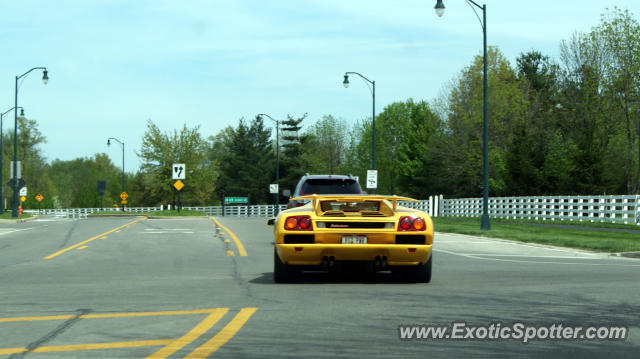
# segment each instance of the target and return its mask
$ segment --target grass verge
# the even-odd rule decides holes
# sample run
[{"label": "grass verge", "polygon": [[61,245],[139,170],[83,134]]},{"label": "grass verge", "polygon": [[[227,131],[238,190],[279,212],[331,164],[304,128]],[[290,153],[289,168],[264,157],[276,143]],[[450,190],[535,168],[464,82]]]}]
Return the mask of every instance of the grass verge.
[{"label": "grass verge", "polygon": [[491,230],[486,231],[480,230],[480,218],[442,217],[433,218],[435,230],[439,232],[456,233],[514,240],[525,242],[535,243],[605,252],[619,252],[640,251],[640,226],[619,224],[592,223],[588,222],[548,221],[530,221],[497,219],[491,218]]},{"label": "grass verge", "polygon": [[18,218],[13,218],[12,216],[12,212],[10,209],[9,211],[5,211],[1,216],[0,214],[0,219],[10,220],[14,220],[25,219],[33,217],[34,216],[28,213],[24,213],[18,216]]}]

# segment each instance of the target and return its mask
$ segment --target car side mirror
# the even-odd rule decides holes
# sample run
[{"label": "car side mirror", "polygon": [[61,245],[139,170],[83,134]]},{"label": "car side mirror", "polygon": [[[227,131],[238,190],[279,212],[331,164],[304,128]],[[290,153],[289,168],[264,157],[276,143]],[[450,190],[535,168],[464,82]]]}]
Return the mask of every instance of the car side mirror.
[{"label": "car side mirror", "polygon": [[290,197],[291,195],[291,191],[288,189],[286,189],[282,191],[282,195],[286,197]]},{"label": "car side mirror", "polygon": [[275,223],[275,218],[269,218],[267,221],[267,225],[269,226],[273,226]]}]

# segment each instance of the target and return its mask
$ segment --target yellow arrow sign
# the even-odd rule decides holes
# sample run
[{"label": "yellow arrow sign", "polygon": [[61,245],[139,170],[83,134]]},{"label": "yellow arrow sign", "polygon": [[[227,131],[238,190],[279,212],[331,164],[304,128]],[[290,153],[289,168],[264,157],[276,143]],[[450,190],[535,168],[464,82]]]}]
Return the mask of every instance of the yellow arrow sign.
[{"label": "yellow arrow sign", "polygon": [[128,198],[128,194],[126,192],[122,192],[120,195],[120,197],[122,200],[126,200]]}]

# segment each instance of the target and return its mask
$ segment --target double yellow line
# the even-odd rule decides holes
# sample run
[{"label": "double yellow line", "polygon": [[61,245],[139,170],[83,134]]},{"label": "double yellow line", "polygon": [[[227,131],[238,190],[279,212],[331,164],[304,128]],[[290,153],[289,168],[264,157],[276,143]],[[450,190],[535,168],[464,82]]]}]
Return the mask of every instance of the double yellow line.
[{"label": "double yellow line", "polygon": [[[212,338],[197,348],[184,358],[190,359],[201,358],[207,358],[214,352],[231,339],[259,308],[242,308],[238,314],[219,332]],[[190,331],[183,336],[146,358],[150,359],[163,359],[170,356],[195,340],[204,334],[220,320],[226,313],[229,309],[217,309]]]},{"label": "double yellow line", "polygon": [[233,240],[238,250],[239,255],[242,256],[247,256],[247,253],[243,245],[240,241],[236,235],[218,221],[217,221],[215,217],[210,217],[215,223],[215,224],[229,234],[229,235]]},{"label": "double yellow line", "polygon": [[[76,316],[81,319],[93,319],[162,316],[198,314],[208,314],[208,316],[187,333],[178,339],[163,339],[136,341],[48,346],[37,347],[31,353],[62,352],[113,349],[160,346],[165,346],[147,358],[160,359],[169,357],[206,333],[228,312],[228,308],[216,308],[214,309],[207,309],[184,311],[143,312],[123,313],[88,314]],[[247,307],[240,310],[228,324],[213,337],[192,351],[186,358],[206,358],[230,340],[245,324],[258,309],[254,307]],[[52,316],[5,318],[0,318],[0,323],[27,322],[53,320],[67,320],[77,317],[73,315],[58,315]],[[0,355],[25,354],[28,348],[0,348]]]}]

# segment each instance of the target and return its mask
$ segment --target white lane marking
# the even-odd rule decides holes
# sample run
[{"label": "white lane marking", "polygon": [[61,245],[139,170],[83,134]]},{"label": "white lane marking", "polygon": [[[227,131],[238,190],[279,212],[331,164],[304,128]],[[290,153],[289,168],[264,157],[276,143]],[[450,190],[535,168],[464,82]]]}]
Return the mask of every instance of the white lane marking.
[{"label": "white lane marking", "polygon": [[148,231],[155,231],[159,230],[164,231],[191,231],[191,229],[164,229],[166,228],[158,229],[148,228],[143,230]]},{"label": "white lane marking", "polygon": [[[154,232],[139,232],[142,234],[175,234],[176,232],[157,231],[156,231]],[[195,232],[190,231],[186,231],[184,232],[180,232],[177,234],[194,234]]]},{"label": "white lane marking", "polygon": [[[433,251],[441,252],[457,256],[460,256],[473,259],[495,261],[508,262],[521,263],[544,264],[571,265],[582,265],[605,266],[621,266],[626,267],[630,266],[635,267],[640,267],[640,264],[634,264],[630,263],[626,264],[620,263],[594,263],[566,262],[544,261],[534,261],[514,259],[490,258],[486,258],[493,256],[492,254],[481,254],[477,253],[473,254],[467,253],[460,253],[434,248]],[[621,260],[638,261],[630,258],[611,257],[612,260]],[[577,258],[573,257],[572,259],[585,259],[589,260],[594,259],[604,259],[602,258]],[[534,256],[523,256],[526,258],[537,258]],[[548,258],[563,258],[561,257],[557,257],[551,256]],[[494,255],[497,256],[501,255]]]},{"label": "white lane marking", "polygon": [[0,236],[17,232],[29,230],[35,228],[33,227],[28,227],[30,228],[12,229],[0,229]]}]

